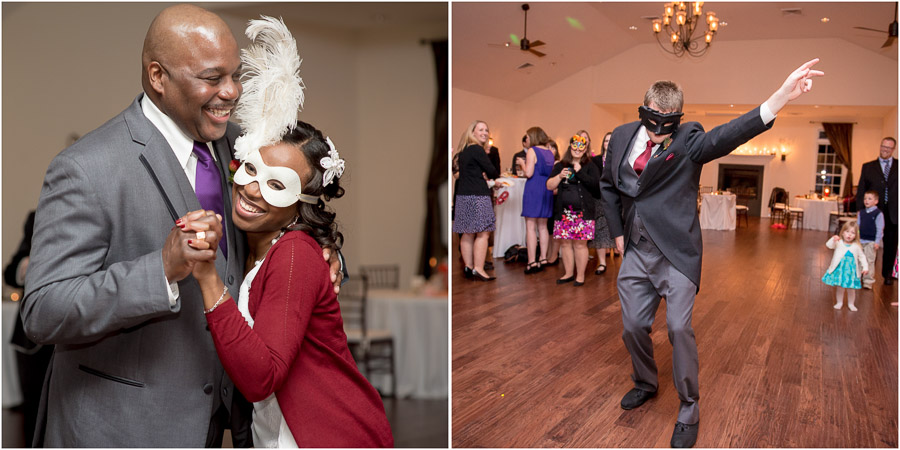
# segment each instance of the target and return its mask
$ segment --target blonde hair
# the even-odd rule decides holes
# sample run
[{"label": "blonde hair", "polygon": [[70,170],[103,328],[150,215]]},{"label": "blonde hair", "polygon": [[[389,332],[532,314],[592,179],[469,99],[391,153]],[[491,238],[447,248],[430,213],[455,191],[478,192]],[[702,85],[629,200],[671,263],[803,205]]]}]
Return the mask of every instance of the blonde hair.
[{"label": "blonde hair", "polygon": [[468,146],[472,144],[481,145],[487,149],[487,142],[483,145],[479,143],[474,136],[474,129],[481,123],[485,124],[485,126],[489,128],[487,122],[480,120],[475,120],[468,126],[461,136],[459,143],[455,151],[454,150],[454,155],[458,154]]},{"label": "blonde hair", "polygon": [[844,241],[843,234],[847,230],[852,228],[855,233],[854,243],[860,246],[859,231],[857,221],[853,220],[846,222],[842,227],[839,234],[840,238],[842,242]]}]

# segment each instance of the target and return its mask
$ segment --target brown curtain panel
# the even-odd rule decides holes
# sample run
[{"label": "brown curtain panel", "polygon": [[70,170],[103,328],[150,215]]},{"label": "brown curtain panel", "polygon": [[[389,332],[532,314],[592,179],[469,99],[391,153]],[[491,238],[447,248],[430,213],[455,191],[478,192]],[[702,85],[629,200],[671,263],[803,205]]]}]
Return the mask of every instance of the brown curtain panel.
[{"label": "brown curtain panel", "polygon": [[426,217],[420,256],[419,271],[427,280],[437,270],[437,266],[432,267],[431,262],[433,258],[439,265],[447,254],[447,248],[443,243],[441,233],[441,218],[440,203],[438,197],[439,189],[442,184],[448,183],[446,151],[448,139],[448,41],[431,41],[436,70],[437,95],[433,121],[432,159],[426,189]]},{"label": "brown curtain panel", "polygon": [[823,123],[824,130],[832,148],[835,150],[837,161],[844,165],[847,169],[841,193],[841,196],[849,195],[852,191],[853,180],[852,167],[852,147],[851,149],[853,123]]}]

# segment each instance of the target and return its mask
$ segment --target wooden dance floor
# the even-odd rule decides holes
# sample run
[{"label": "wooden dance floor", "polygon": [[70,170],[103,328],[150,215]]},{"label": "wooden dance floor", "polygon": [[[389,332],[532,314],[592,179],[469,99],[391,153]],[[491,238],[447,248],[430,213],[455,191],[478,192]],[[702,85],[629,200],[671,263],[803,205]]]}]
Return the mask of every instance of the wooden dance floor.
[{"label": "wooden dance floor", "polygon": [[[898,447],[898,308],[889,304],[897,299],[897,284],[883,287],[878,260],[875,290],[858,290],[856,312],[833,310],[834,290],[820,281],[833,253],[825,248],[826,232],[807,230],[770,230],[768,219],[751,219],[749,226],[732,231],[704,231],[703,280],[693,313],[693,325],[699,349],[700,427],[696,447]],[[635,410],[625,411],[618,406],[622,396],[632,387],[630,358],[622,341],[621,313],[615,280],[621,258],[614,259],[605,275],[593,275],[596,260],[589,261],[586,285],[578,287],[553,283],[563,272],[561,265],[534,275],[523,275],[524,263],[505,264],[502,259],[495,259],[497,282],[483,283],[463,279],[460,264],[454,264],[452,300],[452,445],[458,447],[668,447],[680,403],[672,381],[672,355],[665,324],[665,301],[661,303],[652,334],[660,378],[659,395]]]}]

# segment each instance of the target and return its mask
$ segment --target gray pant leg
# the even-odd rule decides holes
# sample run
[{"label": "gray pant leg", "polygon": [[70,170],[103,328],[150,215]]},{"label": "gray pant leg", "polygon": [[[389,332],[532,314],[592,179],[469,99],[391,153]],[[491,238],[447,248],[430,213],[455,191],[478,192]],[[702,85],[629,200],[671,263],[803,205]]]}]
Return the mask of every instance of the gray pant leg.
[{"label": "gray pant leg", "polygon": [[653,344],[650,335],[651,329],[659,304],[660,298],[649,278],[645,252],[638,250],[634,244],[629,242],[617,279],[617,284],[622,312],[623,324],[623,340],[632,360],[633,370],[632,378],[636,388],[655,393],[658,387],[657,367],[653,355]]},{"label": "gray pant leg", "polygon": [[667,274],[656,283],[657,289],[666,299],[668,337],[673,349],[673,381],[681,401],[681,405],[678,416],[678,421],[689,425],[699,421],[699,413],[698,403],[699,397],[698,374],[699,367],[697,346],[694,333],[691,325],[693,308],[696,291],[696,286],[683,274],[666,261],[664,272]]},{"label": "gray pant leg", "polygon": [[699,421],[698,356],[696,343],[691,323],[696,286],[685,276],[669,263],[654,244],[646,240],[641,240],[636,244],[630,242],[618,276],[618,288],[623,315],[623,340],[631,356],[634,372],[632,377],[637,388],[649,391],[656,391],[658,387],[657,367],[653,358],[653,349],[650,331],[661,297],[665,297],[667,304],[667,325],[670,343],[673,347],[673,380],[681,401],[678,421],[689,424]]}]

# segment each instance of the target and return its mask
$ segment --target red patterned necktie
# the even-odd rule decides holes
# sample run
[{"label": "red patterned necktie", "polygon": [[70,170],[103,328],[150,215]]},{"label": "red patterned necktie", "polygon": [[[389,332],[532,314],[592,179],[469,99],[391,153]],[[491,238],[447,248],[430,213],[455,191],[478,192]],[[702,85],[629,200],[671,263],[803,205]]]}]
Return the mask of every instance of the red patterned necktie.
[{"label": "red patterned necktie", "polygon": [[648,140],[646,149],[634,162],[633,168],[636,173],[640,176],[642,172],[645,168],[651,156],[652,150],[654,145],[652,141]]}]

